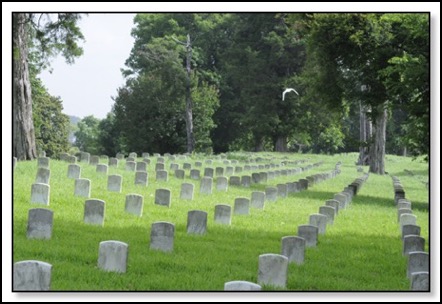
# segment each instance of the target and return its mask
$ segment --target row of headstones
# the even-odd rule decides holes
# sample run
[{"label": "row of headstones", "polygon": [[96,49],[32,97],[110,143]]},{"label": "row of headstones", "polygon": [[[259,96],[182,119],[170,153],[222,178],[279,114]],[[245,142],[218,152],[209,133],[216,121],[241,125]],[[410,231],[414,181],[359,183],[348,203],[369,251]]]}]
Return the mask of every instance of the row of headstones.
[{"label": "row of headstones", "polygon": [[407,276],[410,280],[410,289],[418,291],[429,291],[429,254],[424,251],[425,245],[425,239],[420,236],[420,226],[416,225],[417,216],[413,214],[412,215],[411,202],[405,198],[405,191],[398,177],[392,176],[395,199],[394,199],[397,209],[397,220],[400,226],[401,233],[401,237],[403,244],[403,250],[402,254],[407,258]]}]

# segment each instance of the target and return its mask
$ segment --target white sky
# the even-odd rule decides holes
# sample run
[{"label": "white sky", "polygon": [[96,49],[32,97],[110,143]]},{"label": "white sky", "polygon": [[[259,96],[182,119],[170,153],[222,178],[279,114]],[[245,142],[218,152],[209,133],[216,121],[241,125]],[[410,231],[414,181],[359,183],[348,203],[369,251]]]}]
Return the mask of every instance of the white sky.
[{"label": "white sky", "polygon": [[83,44],[84,54],[71,65],[66,64],[63,56],[59,56],[51,63],[52,73],[46,70],[39,76],[51,95],[60,96],[63,101],[64,113],[70,115],[81,117],[92,115],[98,118],[104,118],[111,109],[113,102],[110,96],[116,96],[118,87],[122,86],[124,82],[120,69],[125,67],[124,63],[130,53],[134,40],[130,34],[135,14],[120,14],[90,14],[82,18],[79,25],[86,40]]}]

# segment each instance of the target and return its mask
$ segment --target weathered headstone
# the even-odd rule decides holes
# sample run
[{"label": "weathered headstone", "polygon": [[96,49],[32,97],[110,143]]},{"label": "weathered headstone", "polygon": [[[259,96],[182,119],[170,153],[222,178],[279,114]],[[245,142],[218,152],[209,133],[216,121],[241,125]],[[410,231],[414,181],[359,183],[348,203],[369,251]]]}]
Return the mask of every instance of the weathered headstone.
[{"label": "weathered headstone", "polygon": [[326,230],[327,220],[327,216],[322,214],[311,214],[309,217],[309,224],[314,226],[318,227],[318,234],[325,234]]},{"label": "weathered headstone", "polygon": [[425,243],[425,239],[422,237],[414,235],[409,235],[404,237],[403,242],[403,256],[407,256],[410,252],[417,251],[424,251]]},{"label": "weathered headstone", "polygon": [[96,172],[102,174],[106,175],[108,172],[108,165],[104,164],[97,164],[96,167]]},{"label": "weathered headstone", "polygon": [[183,163],[183,169],[186,170],[190,170],[192,167],[190,163]]},{"label": "weathered headstone", "polygon": [[118,159],[116,158],[109,158],[109,160],[108,165],[112,167],[118,167]]},{"label": "weathered headstone", "polygon": [[187,233],[190,234],[205,234],[207,230],[207,212],[198,210],[192,210],[188,212],[187,223]]},{"label": "weathered headstone", "polygon": [[163,181],[167,182],[168,180],[168,171],[164,170],[157,170],[156,173],[156,181]]},{"label": "weathered headstone", "polygon": [[335,200],[328,200],[325,202],[326,206],[334,207],[333,208],[335,209],[336,215],[338,215],[339,209],[339,202]]},{"label": "weathered headstone", "polygon": [[15,157],[13,157],[12,167],[13,171],[16,167],[17,163],[17,158]]},{"label": "weathered headstone", "polygon": [[86,179],[80,178],[81,179],[76,179],[75,182],[74,196],[76,196],[88,198],[90,197],[91,186],[91,182],[90,179]]},{"label": "weathered headstone", "polygon": [[179,169],[179,164],[175,163],[171,163],[169,169],[174,172],[175,172],[175,170]]},{"label": "weathered headstone", "polygon": [[401,230],[404,225],[416,225],[416,221],[417,219],[416,215],[405,213],[407,214],[402,214],[400,217],[400,224]]},{"label": "weathered headstone", "polygon": [[147,172],[147,163],[142,161],[140,162],[136,162],[136,170],[134,171],[138,171]]},{"label": "weathered headstone", "polygon": [[37,174],[35,182],[38,183],[49,184],[50,178],[50,171],[49,169],[40,167],[37,171]]},{"label": "weathered headstone", "polygon": [[137,157],[137,153],[135,152],[131,152],[130,154],[129,152],[129,157],[136,159]]},{"label": "weathered headstone", "polygon": [[217,178],[216,187],[218,191],[227,191],[228,189],[228,182],[227,177],[225,177],[221,176]]},{"label": "weathered headstone", "polygon": [[49,160],[51,160],[47,157],[38,157],[37,162],[38,169],[39,168],[45,168],[49,169]]},{"label": "weathered headstone", "polygon": [[46,184],[38,183],[33,183],[31,189],[31,203],[38,203],[42,204],[49,205],[50,190],[50,186]]},{"label": "weathered headstone", "polygon": [[210,165],[212,165],[213,161],[212,163],[212,160],[208,159],[206,161],[205,159],[205,164]]},{"label": "weathered headstone", "polygon": [[121,192],[122,188],[122,176],[120,175],[110,175],[108,176],[108,180],[107,187],[108,191],[115,192]]},{"label": "weathered headstone", "polygon": [[91,199],[85,201],[84,210],[84,223],[89,224],[95,225],[99,225],[103,226],[104,224],[105,210],[105,202],[101,200],[97,199]]},{"label": "weathered headstone", "polygon": [[263,285],[269,285],[274,287],[285,288],[287,283],[288,263],[288,258],[284,256],[276,254],[263,254],[259,256],[258,275],[258,284]]},{"label": "weathered headstone", "polygon": [[157,159],[157,163],[161,163],[164,164],[165,162],[165,158],[163,157],[158,157]]},{"label": "weathered headstone", "polygon": [[261,182],[260,174],[256,172],[255,172],[251,174],[251,183],[253,184],[257,184]]},{"label": "weathered headstone", "polygon": [[213,168],[206,167],[204,170],[204,176],[207,177],[213,178],[214,176],[214,172]]},{"label": "weathered headstone", "polygon": [[410,209],[411,211],[411,202],[400,200],[399,201],[397,205],[398,210],[401,209]]},{"label": "weathered headstone", "polygon": [[335,208],[330,206],[320,206],[319,211],[320,214],[327,216],[327,223],[329,224],[333,224],[334,222],[335,212]]},{"label": "weathered headstone", "polygon": [[223,204],[217,204],[219,205],[215,205],[215,214],[214,221],[217,223],[221,224],[230,225],[231,223],[231,206]]},{"label": "weathered headstone", "polygon": [[51,280],[51,273],[52,265],[41,261],[33,260],[24,260],[26,261],[15,262],[13,268],[13,291],[46,291],[50,290]]},{"label": "weathered headstone", "polygon": [[201,179],[200,188],[200,193],[205,194],[212,194],[212,181],[213,181],[211,177],[204,177]]},{"label": "weathered headstone", "polygon": [[137,171],[135,174],[135,185],[147,186],[148,180],[148,173],[146,172],[141,171]]},{"label": "weathered headstone", "polygon": [[156,163],[155,167],[155,171],[164,170],[165,168],[164,163]]},{"label": "weathered headstone", "polygon": [[172,252],[174,247],[174,236],[175,228],[174,224],[169,222],[165,222],[159,221],[161,222],[154,222],[151,227],[150,240],[150,249],[162,251],[167,252]]},{"label": "weathered headstone", "polygon": [[194,184],[188,183],[182,183],[181,188],[180,195],[180,199],[191,200],[193,200],[194,192]]},{"label": "weathered headstone", "polygon": [[400,222],[401,215],[404,214],[412,214],[412,210],[407,208],[408,209],[403,208],[399,208],[401,209],[398,209],[397,214],[397,222]]},{"label": "weathered headstone", "polygon": [[136,171],[136,162],[132,161],[126,161],[126,168],[125,166],[126,171]]},{"label": "weathered headstone", "polygon": [[339,203],[339,209],[345,209],[346,207],[347,202],[347,198],[344,194],[340,193],[334,195],[334,200],[337,200]]},{"label": "weathered headstone", "polygon": [[410,289],[414,291],[428,291],[430,290],[429,277],[429,272],[415,272],[411,274],[411,280]]},{"label": "weathered headstone", "polygon": [[99,247],[98,267],[105,271],[114,272],[125,273],[127,268],[128,248],[128,244],[118,241],[109,240],[111,241],[106,241],[100,242]]},{"label": "weathered headstone", "polygon": [[40,208],[29,209],[28,215],[27,234],[27,238],[40,239],[51,239],[53,223],[53,211],[48,209]]},{"label": "weathered headstone", "polygon": [[224,291],[259,291],[262,289],[260,285],[251,282],[245,281],[229,281],[231,282],[226,282],[224,285]]},{"label": "weathered headstone", "polygon": [[239,198],[235,198],[234,205],[234,214],[239,215],[249,215],[250,200],[248,198],[240,197]]},{"label": "weathered headstone", "polygon": [[123,160],[124,158],[124,154],[122,153],[118,153],[117,152],[116,157],[118,160]]},{"label": "weathered headstone", "polygon": [[276,187],[266,187],[265,189],[265,193],[266,201],[273,202],[275,202],[277,200],[278,190]]},{"label": "weathered headstone", "polygon": [[228,176],[232,176],[230,175],[234,174],[234,167],[230,166],[227,166],[225,172],[225,174]]},{"label": "weathered headstone", "polygon": [[200,170],[196,169],[191,169],[190,172],[190,178],[194,180],[199,180],[200,178]]},{"label": "weathered headstone", "polygon": [[125,207],[125,211],[128,213],[133,214],[137,216],[142,216],[143,212],[144,199],[142,195],[136,194],[128,194],[127,196],[126,194]]},{"label": "weathered headstone", "polygon": [[241,166],[235,166],[234,174],[235,173],[241,173],[243,169]]},{"label": "weathered headstone", "polygon": [[277,192],[279,197],[283,198],[287,197],[287,193],[288,193],[287,189],[287,185],[285,184],[277,184]]},{"label": "weathered headstone", "polygon": [[251,193],[251,207],[260,209],[264,209],[265,203],[265,192],[255,191]]},{"label": "weathered headstone", "polygon": [[402,228],[402,238],[403,240],[405,236],[410,235],[415,235],[420,236],[420,226],[409,224],[407,225],[403,225]]},{"label": "weathered headstone", "polygon": [[309,183],[307,179],[300,179],[298,182],[300,191],[307,190],[309,185]]},{"label": "weathered headstone", "polygon": [[306,241],[306,247],[316,247],[317,243],[318,233],[318,228],[317,226],[309,225],[299,225],[298,228],[298,236],[304,238]]},{"label": "weathered headstone", "polygon": [[90,161],[89,164],[92,165],[97,165],[99,162],[99,158],[100,160],[99,156],[95,155],[94,155],[90,157]]},{"label": "weathered headstone", "polygon": [[156,189],[155,194],[155,204],[170,207],[171,203],[171,191],[168,189]]},{"label": "weathered headstone", "polygon": [[289,264],[293,262],[299,265],[303,264],[304,263],[305,251],[305,244],[306,242],[304,238],[297,236],[287,236],[282,238],[281,255],[285,256],[288,258]]},{"label": "weathered headstone", "polygon": [[215,173],[216,177],[219,177],[224,176],[224,168],[222,167],[216,167],[215,169]]},{"label": "weathered headstone", "polygon": [[151,155],[147,152],[143,152],[141,157],[143,158],[147,158]]},{"label": "weathered headstone", "polygon": [[196,161],[195,163],[195,167],[202,167],[203,163],[199,161]]},{"label": "weathered headstone", "polygon": [[250,187],[251,181],[251,176],[245,175],[241,177],[241,186],[246,187],[246,188]]},{"label": "weathered headstone", "polygon": [[425,252],[410,252],[408,256],[408,260],[407,275],[408,278],[411,278],[411,274],[417,272],[429,272],[429,254]]},{"label": "weathered headstone", "polygon": [[238,176],[230,176],[229,181],[229,185],[232,186],[240,186],[240,177]]},{"label": "weathered headstone", "polygon": [[175,177],[178,179],[184,179],[185,173],[186,172],[182,169],[179,169],[175,170]]},{"label": "weathered headstone", "polygon": [[80,155],[80,162],[84,163],[89,164],[90,160],[90,153],[86,152],[81,152]]}]

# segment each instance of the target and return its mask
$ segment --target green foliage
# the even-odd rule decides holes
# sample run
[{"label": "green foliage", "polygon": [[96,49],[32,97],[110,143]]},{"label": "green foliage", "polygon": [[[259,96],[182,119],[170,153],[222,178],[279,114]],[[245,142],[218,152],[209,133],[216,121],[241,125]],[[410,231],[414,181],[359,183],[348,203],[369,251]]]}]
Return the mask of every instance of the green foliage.
[{"label": "green foliage", "polygon": [[106,117],[99,122],[98,127],[99,132],[97,140],[99,144],[99,154],[110,155],[115,155],[121,151],[120,136],[120,132],[117,128],[115,122],[115,115],[112,113],[108,113]]},{"label": "green foliage", "polygon": [[99,130],[99,126],[100,120],[91,115],[85,117],[77,123],[78,130],[74,133],[75,137],[75,145],[82,151],[88,152],[95,155],[99,154],[100,150],[98,139]]}]

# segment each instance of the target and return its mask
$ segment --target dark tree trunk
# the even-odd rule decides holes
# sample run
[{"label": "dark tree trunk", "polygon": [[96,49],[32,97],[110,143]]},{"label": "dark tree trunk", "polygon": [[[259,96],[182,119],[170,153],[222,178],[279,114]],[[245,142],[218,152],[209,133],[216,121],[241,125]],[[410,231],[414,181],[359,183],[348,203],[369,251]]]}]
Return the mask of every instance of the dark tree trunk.
[{"label": "dark tree trunk", "polygon": [[371,137],[372,129],[371,125],[371,121],[367,118],[366,107],[360,102],[359,107],[360,105],[360,140],[359,155],[357,163],[359,165],[369,165],[369,149],[367,145],[367,141],[372,138]]},{"label": "dark tree trunk", "polygon": [[187,55],[186,56],[186,70],[187,74],[186,83],[186,113],[185,118],[186,122],[187,144],[187,153],[193,153],[195,146],[195,141],[193,127],[193,107],[191,95],[191,69],[192,49],[190,37],[188,33],[187,37],[186,50]]},{"label": "dark tree trunk", "polygon": [[287,142],[287,136],[282,135],[278,135],[275,141],[275,151],[278,152],[286,152],[288,151]]},{"label": "dark tree trunk", "polygon": [[13,156],[20,160],[31,160],[37,157],[32,111],[32,106],[31,85],[29,77],[28,62],[28,40],[26,27],[27,15],[23,13],[14,13],[13,16],[13,119]]},{"label": "dark tree trunk", "polygon": [[373,127],[374,131],[372,145],[370,151],[370,161],[369,172],[383,175],[385,172],[385,153],[386,133],[387,115],[387,111],[384,104],[382,104],[377,108],[377,113],[375,117],[375,121],[373,123]]},{"label": "dark tree trunk", "polygon": [[264,139],[263,137],[259,137],[255,136],[254,145],[254,152],[260,152],[264,150]]}]

